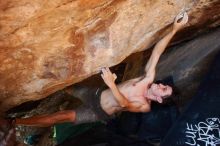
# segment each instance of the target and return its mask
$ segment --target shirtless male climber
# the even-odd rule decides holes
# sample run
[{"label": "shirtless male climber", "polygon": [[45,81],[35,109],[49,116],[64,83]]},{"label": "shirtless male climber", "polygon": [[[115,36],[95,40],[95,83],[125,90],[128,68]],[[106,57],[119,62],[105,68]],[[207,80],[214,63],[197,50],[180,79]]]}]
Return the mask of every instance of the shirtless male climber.
[{"label": "shirtless male climber", "polygon": [[145,72],[144,76],[129,80],[118,85],[115,84],[116,75],[112,73],[108,68],[103,68],[101,75],[105,83],[109,88],[109,89],[103,91],[99,91],[98,94],[94,89],[94,95],[90,94],[85,96],[83,92],[75,90],[76,97],[79,97],[85,104],[87,103],[89,105],[82,105],[75,110],[66,110],[58,112],[48,115],[41,115],[28,118],[18,118],[13,122],[17,125],[21,125],[38,126],[44,127],[53,125],[57,123],[68,122],[72,122],[76,124],[96,121],[103,120],[116,113],[121,111],[140,112],[149,112],[151,107],[151,101],[162,103],[164,99],[172,94],[172,89],[169,85],[157,84],[153,83],[155,76],[155,72],[156,66],[161,55],[164,51],[170,41],[179,29],[180,30],[187,23],[188,19],[188,15],[185,13],[178,15],[175,19],[172,30],[164,37],[158,42],[154,48],[147,64],[145,68]]}]

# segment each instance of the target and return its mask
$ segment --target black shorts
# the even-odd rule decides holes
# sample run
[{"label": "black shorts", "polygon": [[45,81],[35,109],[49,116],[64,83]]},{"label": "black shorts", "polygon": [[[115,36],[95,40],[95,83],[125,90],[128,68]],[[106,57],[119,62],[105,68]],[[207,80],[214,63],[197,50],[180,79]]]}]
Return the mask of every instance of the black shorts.
[{"label": "black shorts", "polygon": [[100,121],[104,121],[111,118],[102,108],[100,103],[101,97],[101,95],[102,91],[106,88],[100,88],[96,89],[93,90],[91,89],[88,91],[90,92],[88,96],[88,93],[83,94],[82,93],[80,97],[76,97],[78,98],[84,103],[78,107],[75,111],[76,111],[76,120],[74,123],[76,124],[87,123]]}]

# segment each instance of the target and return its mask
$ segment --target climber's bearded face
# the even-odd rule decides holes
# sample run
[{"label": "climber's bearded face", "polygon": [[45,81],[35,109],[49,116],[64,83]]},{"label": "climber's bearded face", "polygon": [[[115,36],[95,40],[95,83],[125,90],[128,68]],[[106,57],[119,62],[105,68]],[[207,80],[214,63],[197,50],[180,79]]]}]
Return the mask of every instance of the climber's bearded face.
[{"label": "climber's bearded face", "polygon": [[169,97],[172,93],[172,87],[168,86],[169,85],[164,85],[160,83],[160,84],[153,83],[149,89],[153,96],[153,99],[151,99],[160,103],[162,103],[165,98]]}]

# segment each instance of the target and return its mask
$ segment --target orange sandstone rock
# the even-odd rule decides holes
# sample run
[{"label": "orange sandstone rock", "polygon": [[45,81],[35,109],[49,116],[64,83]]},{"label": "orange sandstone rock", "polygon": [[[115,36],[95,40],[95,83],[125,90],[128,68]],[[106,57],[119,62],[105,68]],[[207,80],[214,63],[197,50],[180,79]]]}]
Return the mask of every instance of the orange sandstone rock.
[{"label": "orange sandstone rock", "polygon": [[26,101],[42,99],[58,90],[62,89],[69,85],[76,83],[98,72],[101,66],[112,66],[120,62],[132,53],[144,50],[151,46],[163,36],[165,32],[169,31],[169,25],[173,22],[174,18],[180,11],[185,10],[189,11],[190,20],[187,28],[179,33],[178,39],[184,39],[196,32],[220,25],[220,4],[219,0],[125,0],[33,0],[2,0],[0,3],[0,97],[0,110],[5,111]]}]

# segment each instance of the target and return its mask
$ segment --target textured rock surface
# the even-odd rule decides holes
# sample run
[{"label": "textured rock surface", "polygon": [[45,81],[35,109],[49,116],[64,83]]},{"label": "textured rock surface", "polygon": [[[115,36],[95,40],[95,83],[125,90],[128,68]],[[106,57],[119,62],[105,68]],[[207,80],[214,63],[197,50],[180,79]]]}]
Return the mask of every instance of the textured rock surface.
[{"label": "textured rock surface", "polygon": [[191,36],[192,32],[197,33],[208,28],[220,25],[220,17],[219,0],[186,0],[182,1],[176,0],[168,0],[164,1],[152,0],[87,0],[34,0],[30,1],[26,0],[2,0],[0,3],[0,96],[0,109],[4,111],[14,106],[30,100],[37,100],[45,97],[56,91],[74,83],[78,82],[95,73],[103,66],[111,66],[120,62],[130,54],[148,48],[169,30],[169,25],[180,11],[185,8],[189,8],[190,20],[188,29],[182,31],[181,35],[176,38],[186,39],[184,38]]}]

